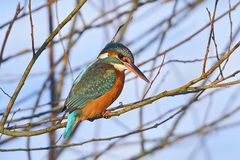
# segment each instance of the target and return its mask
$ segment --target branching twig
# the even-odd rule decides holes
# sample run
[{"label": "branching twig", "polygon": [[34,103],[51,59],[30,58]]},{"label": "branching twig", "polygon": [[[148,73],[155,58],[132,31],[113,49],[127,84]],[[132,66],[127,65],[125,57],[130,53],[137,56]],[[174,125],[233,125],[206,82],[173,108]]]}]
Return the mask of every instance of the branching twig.
[{"label": "branching twig", "polygon": [[35,62],[40,55],[44,50],[46,47],[56,35],[72,18],[80,9],[84,4],[86,1],[87,0],[82,0],[72,12],[63,20],[51,34],[45,41],[40,48],[33,57],[29,63],[21,79],[16,88],[16,89],[13,94],[11,99],[8,104],[7,108],[2,118],[0,125],[0,132],[4,132],[4,125],[15,101],[24,84],[24,83],[28,76]]},{"label": "branching twig", "polygon": [[[210,32],[208,40],[208,43],[206,49],[206,53],[205,53],[203,66],[202,73],[204,74],[206,69],[206,65],[209,52],[209,48],[211,43],[211,40],[214,29],[214,25],[216,12],[217,10],[218,0],[215,0],[214,10],[213,15],[210,19],[211,29],[210,27]],[[206,11],[207,9],[208,14],[210,14],[210,12],[207,7]]]}]

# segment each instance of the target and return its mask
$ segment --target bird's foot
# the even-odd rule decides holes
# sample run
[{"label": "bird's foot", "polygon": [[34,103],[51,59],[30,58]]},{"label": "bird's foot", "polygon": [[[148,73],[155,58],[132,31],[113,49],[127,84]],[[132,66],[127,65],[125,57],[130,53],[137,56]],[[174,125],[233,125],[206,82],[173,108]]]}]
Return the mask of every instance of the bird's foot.
[{"label": "bird's foot", "polygon": [[102,117],[106,119],[110,118],[111,114],[110,116],[111,113],[112,112],[107,110],[102,113]]}]

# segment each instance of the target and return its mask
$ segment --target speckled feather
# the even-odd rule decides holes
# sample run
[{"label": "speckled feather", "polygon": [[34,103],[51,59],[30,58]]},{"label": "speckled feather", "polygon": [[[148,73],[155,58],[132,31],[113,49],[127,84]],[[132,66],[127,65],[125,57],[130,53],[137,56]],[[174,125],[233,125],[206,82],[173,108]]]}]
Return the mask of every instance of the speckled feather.
[{"label": "speckled feather", "polygon": [[75,81],[71,90],[65,102],[65,106],[68,111],[73,111],[77,109],[81,109],[86,104],[99,97],[104,94],[112,88],[116,79],[116,75],[114,67],[112,65],[105,63],[103,63],[99,60],[89,66],[79,75]]}]

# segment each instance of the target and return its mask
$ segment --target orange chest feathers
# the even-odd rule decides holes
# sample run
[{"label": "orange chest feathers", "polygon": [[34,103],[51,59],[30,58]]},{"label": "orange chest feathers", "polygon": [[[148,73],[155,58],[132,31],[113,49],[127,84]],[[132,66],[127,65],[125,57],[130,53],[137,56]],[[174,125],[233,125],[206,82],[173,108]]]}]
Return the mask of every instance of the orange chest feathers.
[{"label": "orange chest feathers", "polygon": [[103,95],[94,100],[87,104],[82,108],[80,116],[78,119],[78,121],[82,121],[82,120],[94,118],[94,117],[102,115],[106,110],[117,98],[120,94],[122,90],[124,83],[125,78],[125,74],[123,72],[116,70],[116,74],[117,74],[115,82],[112,88],[107,92]]}]

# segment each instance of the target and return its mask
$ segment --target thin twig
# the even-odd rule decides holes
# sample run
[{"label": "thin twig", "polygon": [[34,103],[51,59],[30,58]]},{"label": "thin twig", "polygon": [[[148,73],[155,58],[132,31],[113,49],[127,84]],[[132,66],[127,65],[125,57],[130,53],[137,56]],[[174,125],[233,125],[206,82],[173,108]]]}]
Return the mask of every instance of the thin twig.
[{"label": "thin twig", "polygon": [[11,28],[12,30],[13,25],[17,18],[19,14],[23,8],[20,7],[20,3],[18,3],[15,13],[15,14],[8,28],[5,36],[3,42],[0,53],[0,68],[1,66],[1,65],[3,57],[4,50],[9,36],[10,34]]},{"label": "thin twig", "polygon": [[35,50],[34,39],[34,27],[32,17],[31,2],[32,4],[31,0],[29,0],[28,9],[29,7],[29,14],[30,20],[31,34],[32,47],[32,51],[34,55],[35,54]]},{"label": "thin twig", "polygon": [[12,97],[6,92],[4,90],[1,86],[0,89],[4,94],[10,98]]},{"label": "thin twig", "polygon": [[116,37],[117,35],[123,27],[129,23],[129,21],[126,21],[128,22],[121,24],[123,25],[120,25],[117,31],[113,37],[111,41],[111,42],[115,42]]},{"label": "thin twig", "polygon": [[[216,13],[217,10],[218,0],[215,0],[214,10],[212,18],[210,20],[211,27],[210,31],[207,45],[206,49],[206,53],[205,53],[203,66],[202,73],[203,74],[205,73],[207,60],[209,52],[210,44],[211,44],[211,40],[214,28],[214,25]],[[209,13],[211,12],[207,9],[209,8],[206,8],[207,12]]]}]

